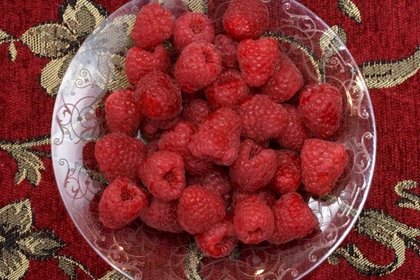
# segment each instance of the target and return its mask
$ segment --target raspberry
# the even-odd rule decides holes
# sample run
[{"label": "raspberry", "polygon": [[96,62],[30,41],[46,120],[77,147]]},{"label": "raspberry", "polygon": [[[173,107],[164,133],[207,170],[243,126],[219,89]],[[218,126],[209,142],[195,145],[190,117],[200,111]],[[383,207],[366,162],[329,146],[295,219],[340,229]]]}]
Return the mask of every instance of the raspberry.
[{"label": "raspberry", "polygon": [[299,154],[295,152],[288,150],[276,150],[277,165],[276,172],[271,181],[269,185],[271,189],[275,191],[280,194],[284,194],[288,192],[295,192],[299,188],[301,181],[301,171]]},{"label": "raspberry", "polygon": [[145,190],[129,179],[123,177],[119,177],[108,185],[108,186],[104,191],[100,200],[98,208],[99,214],[99,219],[105,227],[113,229],[121,228],[140,216],[147,206],[147,194]]},{"label": "raspberry", "polygon": [[147,49],[152,48],[160,44],[171,37],[173,33],[175,25],[175,18],[170,11],[165,9],[161,5],[156,2],[153,2],[142,7],[137,16],[131,34],[131,36],[136,45],[142,48]]},{"label": "raspberry", "polygon": [[300,114],[303,118],[303,122],[311,133],[317,138],[326,139],[333,135],[339,128],[342,111],[342,96],[338,89],[331,85],[324,83],[319,84],[314,84],[306,86],[301,93],[298,108]]},{"label": "raspberry", "polygon": [[220,166],[215,166],[209,170],[205,173],[201,175],[197,176],[190,176],[187,181],[188,185],[197,185],[202,187],[221,197],[226,194],[230,192],[232,188],[232,186],[229,175],[227,170]]},{"label": "raspberry", "polygon": [[234,38],[238,40],[249,38],[257,39],[267,30],[269,22],[269,16],[267,6],[260,0],[231,0],[223,18],[223,25],[227,32]]},{"label": "raspberry", "polygon": [[181,53],[175,65],[174,72],[175,81],[180,85],[182,91],[188,93],[192,93],[200,89],[205,87],[211,83],[220,75],[222,68],[221,54],[212,44],[205,42],[194,42],[187,46]]},{"label": "raspberry", "polygon": [[150,227],[167,232],[178,233],[183,231],[177,220],[176,211],[178,200],[164,201],[152,196],[151,195],[149,206],[145,210],[140,216],[143,222]]},{"label": "raspberry", "polygon": [[226,215],[224,219],[206,231],[193,236],[198,246],[205,256],[216,258],[220,258],[228,256],[233,250],[237,246],[238,240],[233,227],[233,219],[231,215]]},{"label": "raspberry", "polygon": [[173,38],[174,45],[177,50],[181,51],[187,46],[192,43],[201,41],[210,43],[214,40],[215,32],[214,27],[211,20],[203,13],[185,12],[178,19],[175,26]]},{"label": "raspberry", "polygon": [[234,68],[238,67],[237,54],[238,42],[234,41],[230,36],[222,34],[220,34],[215,37],[213,42],[216,48],[221,52],[222,60],[222,65],[225,67],[230,68]]},{"label": "raspberry", "polygon": [[203,232],[209,229],[222,220],[226,214],[225,209],[225,204],[220,197],[201,187],[192,185],[185,189],[178,201],[177,213],[178,221],[182,228],[191,234],[195,234]]},{"label": "raspberry", "polygon": [[240,106],[238,112],[241,118],[242,126],[242,137],[249,138],[259,141],[267,140],[271,138],[278,137],[284,132],[287,122],[287,113],[281,104],[275,102],[265,95],[258,94],[244,100]]},{"label": "raspberry", "polygon": [[162,72],[155,71],[147,74],[140,80],[135,90],[135,95],[137,102],[139,102],[141,108],[144,114],[151,119],[162,121],[172,119],[181,112],[182,108],[181,93],[174,80],[166,74]]},{"label": "raspberry", "polygon": [[131,136],[135,134],[139,127],[140,122],[143,116],[140,107],[135,101],[133,91],[132,89],[121,89],[115,91],[110,94],[105,103],[106,121],[109,128],[112,132],[119,132],[124,133]]},{"label": "raspberry", "polygon": [[203,123],[206,121],[211,112],[208,102],[204,100],[200,99],[196,99],[185,105],[183,111],[182,116],[184,120],[192,124],[197,128]]},{"label": "raspberry", "polygon": [[267,189],[263,189],[263,190],[253,193],[254,194],[240,192],[238,191],[234,191],[232,197],[232,202],[231,206],[232,210],[234,210],[238,202],[243,199],[250,196],[256,196],[261,200],[269,207],[271,208],[276,203],[277,199],[276,194],[271,190]]},{"label": "raspberry", "polygon": [[238,115],[232,109],[226,108],[221,108],[211,114],[207,120],[199,128],[196,134],[194,134],[190,143],[190,149],[193,155],[200,158],[208,158],[216,163],[216,164],[228,166],[232,164],[237,157],[240,143],[241,121]]},{"label": "raspberry", "polygon": [[280,58],[280,51],[277,42],[272,38],[267,37],[256,40],[246,39],[240,42],[238,46],[238,60],[242,75],[248,85],[255,87],[259,87],[266,83],[271,76]]},{"label": "raspberry", "polygon": [[290,149],[296,151],[300,151],[302,147],[305,140],[309,138],[306,128],[296,108],[288,104],[284,104],[283,107],[287,113],[288,119],[286,127],[283,133],[278,137],[276,139],[279,144],[285,148]]},{"label": "raspberry", "polygon": [[165,150],[177,153],[183,158],[185,166],[185,171],[194,174],[198,174],[202,173],[206,171],[211,167],[212,163],[209,161],[201,159],[197,159],[191,152],[189,149],[189,145],[192,136],[196,131],[193,125],[187,122],[180,122],[172,131],[168,131],[163,134],[160,139],[158,144],[159,150]]},{"label": "raspberry", "polygon": [[229,173],[235,190],[242,192],[254,192],[261,189],[270,182],[276,170],[276,155],[273,149],[265,149],[250,139],[248,139],[241,143],[239,150],[238,157],[234,163],[230,166]]},{"label": "raspberry", "polygon": [[284,195],[280,198],[272,208],[274,219],[274,231],[272,235],[267,241],[273,244],[281,244],[304,237],[313,231],[318,224],[317,219],[309,207],[298,193],[292,192]]},{"label": "raspberry", "polygon": [[137,181],[137,171],[136,171],[145,158],[145,146],[141,140],[124,134],[115,132],[116,133],[111,133],[104,136],[98,140],[95,146],[95,156],[99,165],[99,169],[107,180],[112,181],[120,177],[126,177],[133,181]]},{"label": "raspberry", "polygon": [[249,94],[249,90],[247,85],[239,72],[235,70],[225,70],[216,80],[205,89],[206,97],[209,103],[210,107],[214,110],[224,107],[233,107],[240,104],[241,101],[246,98]]},{"label": "raspberry", "polygon": [[255,244],[267,240],[272,235],[274,228],[274,218],[271,209],[260,199],[256,195],[251,195],[239,201],[236,206],[233,221],[234,228],[239,240],[246,244]]},{"label": "raspberry", "polygon": [[151,118],[144,117],[140,125],[142,134],[143,135],[150,140],[159,138],[161,133],[164,131],[171,129],[177,125],[182,119],[180,115],[177,115],[175,118],[163,121],[159,121],[150,119]]},{"label": "raspberry", "polygon": [[181,156],[175,153],[167,151],[158,151],[147,158],[143,163],[138,170],[139,176],[143,183],[152,195],[162,200],[167,201],[173,200],[179,198],[186,185],[185,178],[184,164]]},{"label": "raspberry", "polygon": [[344,169],[348,161],[348,157],[345,146],[341,144],[318,139],[309,139],[305,141],[301,153],[302,182],[307,191],[317,195],[324,195],[331,192]]},{"label": "raspberry", "polygon": [[148,73],[155,71],[161,71],[167,73],[170,67],[170,55],[168,51],[161,45],[157,45],[152,51],[148,51],[135,46],[129,49],[126,55],[125,62],[125,72],[129,81],[131,85],[135,86],[139,80],[144,77]]},{"label": "raspberry", "polygon": [[288,100],[302,87],[303,83],[303,78],[301,73],[293,63],[288,57],[281,53],[279,62],[272,76],[264,86],[262,89],[261,93],[269,96],[277,102],[281,103]]}]

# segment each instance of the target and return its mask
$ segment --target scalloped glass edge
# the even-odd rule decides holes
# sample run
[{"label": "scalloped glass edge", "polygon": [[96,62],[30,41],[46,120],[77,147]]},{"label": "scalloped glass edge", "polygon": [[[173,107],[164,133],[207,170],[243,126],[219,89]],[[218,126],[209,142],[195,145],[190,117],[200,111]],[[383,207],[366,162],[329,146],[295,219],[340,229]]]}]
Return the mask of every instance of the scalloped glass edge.
[{"label": "scalloped glass edge", "polygon": [[[267,36],[281,36],[280,47],[308,72],[309,79],[324,80],[337,84],[346,94],[348,103],[346,113],[350,114],[349,126],[352,130],[351,135],[337,140],[345,143],[348,149],[354,152],[354,163],[351,174],[343,179],[338,195],[333,195],[325,200],[311,199],[308,203],[317,215],[323,232],[314,243],[307,242],[313,250],[309,250],[306,261],[299,259],[303,264],[303,268],[284,267],[277,262],[269,271],[254,266],[254,277],[271,276],[281,279],[289,277],[300,278],[308,274],[327,258],[342,242],[353,227],[366,201],[372,181],[376,159],[376,130],[372,105],[368,91],[358,68],[347,48],[323,21],[302,5],[294,1],[265,1],[269,5],[278,5],[280,12],[288,16],[286,24],[280,20]],[[121,261],[120,256],[114,258],[115,250],[106,252],[98,244],[107,239],[100,234],[101,228],[94,224],[86,208],[95,193],[101,189],[101,184],[89,177],[88,170],[83,168],[83,145],[99,136],[101,120],[96,118],[95,109],[111,83],[118,79],[118,56],[125,52],[130,42],[127,36],[130,27],[128,23],[138,11],[140,6],[149,1],[134,0],[124,5],[107,18],[86,40],[76,54],[65,75],[57,96],[52,122],[51,143],[53,167],[59,191],[69,215],[82,235],[95,252],[114,268],[128,277],[141,278],[143,274],[134,261]],[[177,9],[177,14],[188,9],[185,2],[160,1],[169,9]],[[211,266],[222,261],[217,259],[213,264],[208,262],[201,271],[213,271]],[[247,272],[249,265],[246,261],[243,275],[252,278]],[[338,225],[333,225],[333,217],[341,220]],[[298,35],[286,33],[295,28]],[[320,69],[312,69],[315,62]],[[185,269],[185,277],[192,277]],[[131,258],[127,252],[122,258]],[[236,265],[238,270],[242,264],[238,261]],[[342,78],[350,74],[350,79]],[[258,246],[252,250],[258,252]],[[274,259],[280,255],[273,254]],[[321,44],[322,39],[326,44]],[[327,240],[322,240],[321,235]],[[351,181],[350,175],[354,177]]]}]

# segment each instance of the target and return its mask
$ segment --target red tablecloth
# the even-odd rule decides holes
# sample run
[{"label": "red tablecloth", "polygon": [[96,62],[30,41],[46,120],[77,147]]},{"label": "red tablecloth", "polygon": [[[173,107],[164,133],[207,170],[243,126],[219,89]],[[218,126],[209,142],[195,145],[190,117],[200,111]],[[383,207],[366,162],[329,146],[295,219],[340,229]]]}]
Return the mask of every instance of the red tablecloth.
[{"label": "red tablecloth", "polygon": [[[57,91],[66,66],[82,42],[105,17],[127,1],[121,0],[87,0],[15,1],[1,0],[0,5],[0,229],[0,279],[74,279],[116,279],[120,276],[90,248],[72,223],[59,196],[53,173],[50,148],[50,136],[51,118]],[[301,2],[325,20],[328,25],[337,27],[363,73],[370,91],[376,118],[378,140],[377,163],[371,191],[362,214],[367,219],[360,219],[357,225],[332,256],[306,278],[310,279],[358,279],[366,277],[389,279],[418,279],[420,275],[420,199],[418,183],[420,179],[420,96],[419,92],[420,76],[417,72],[420,68],[420,1],[302,0]],[[62,29],[70,30],[70,36],[52,45],[50,40]],[[44,29],[44,37],[35,42],[29,38],[39,29]],[[84,11],[77,17],[71,15],[69,7],[76,7]],[[12,232],[8,226],[15,226]]]}]

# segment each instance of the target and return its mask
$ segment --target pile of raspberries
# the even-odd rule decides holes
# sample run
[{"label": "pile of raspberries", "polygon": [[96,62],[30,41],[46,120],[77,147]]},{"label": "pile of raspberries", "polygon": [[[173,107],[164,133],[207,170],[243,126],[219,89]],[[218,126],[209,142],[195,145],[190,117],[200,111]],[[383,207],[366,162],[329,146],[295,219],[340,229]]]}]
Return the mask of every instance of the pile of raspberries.
[{"label": "pile of raspberries", "polygon": [[[214,21],[204,13],[185,12],[177,18],[171,12],[155,2],[143,6],[137,16],[131,35],[135,46],[128,50],[125,60],[125,72],[132,87],[114,91],[105,100],[105,112],[107,133],[95,143],[95,156],[100,171],[109,182],[103,193],[98,206],[100,220],[106,228],[119,229],[136,220],[140,220],[148,226],[163,231],[175,233],[187,232],[192,235],[201,251],[207,256],[217,258],[228,256],[238,243],[255,244],[265,241],[274,244],[281,244],[304,237],[319,228],[318,220],[301,194],[321,196],[331,192],[349,161],[345,146],[332,141],[332,137],[339,129],[343,111],[343,95],[338,89],[327,83],[305,84],[300,72],[291,60],[281,52],[276,40],[263,36],[269,25],[269,14],[265,3],[259,0],[231,0],[222,20],[223,30],[216,35]],[[139,132],[147,141],[138,138]]]}]

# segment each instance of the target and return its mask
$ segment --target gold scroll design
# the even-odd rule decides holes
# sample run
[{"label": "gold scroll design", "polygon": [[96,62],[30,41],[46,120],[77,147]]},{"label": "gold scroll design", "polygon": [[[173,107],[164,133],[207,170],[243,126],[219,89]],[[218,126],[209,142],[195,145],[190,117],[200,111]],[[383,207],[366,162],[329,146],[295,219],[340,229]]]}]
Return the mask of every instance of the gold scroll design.
[{"label": "gold scroll design", "polygon": [[339,10],[343,12],[344,14],[348,16],[352,19],[356,21],[357,23],[361,23],[362,19],[361,18],[361,13],[359,8],[350,0],[338,0],[338,4]]},{"label": "gold scroll design", "polygon": [[36,149],[36,147],[48,146],[50,143],[50,139],[49,135],[45,135],[47,136],[38,137],[21,141],[13,140],[0,140],[0,149],[3,150],[11,156],[17,163],[17,171],[15,175],[15,184],[20,184],[23,180],[27,179],[32,185],[37,186],[41,181],[41,171],[45,170],[45,166],[41,160],[41,158],[50,158],[50,153],[42,150]]},{"label": "gold scroll design", "polygon": [[[395,218],[381,210],[375,209],[365,209],[362,212],[355,226],[356,231],[381,244],[390,249],[394,252],[394,258],[392,262],[386,265],[378,265],[369,260],[359,249],[356,244],[348,244],[344,247],[338,249],[329,257],[328,261],[332,264],[338,264],[340,261],[339,257],[342,257],[361,274],[369,276],[382,276],[391,273],[404,264],[406,257],[406,249],[412,250],[420,258],[420,229],[412,227],[406,224],[400,222]],[[407,191],[408,190],[417,188],[417,183],[413,181],[401,181],[395,187],[395,191],[402,198],[396,201],[397,207],[402,207],[414,209],[420,211],[420,196]]]},{"label": "gold scroll design", "polygon": [[399,60],[389,61],[373,61],[364,63],[359,66],[363,75],[368,88],[387,88],[391,87],[396,86],[404,82],[408,79],[413,76],[419,71],[420,67],[420,44],[412,54],[405,58]]}]

